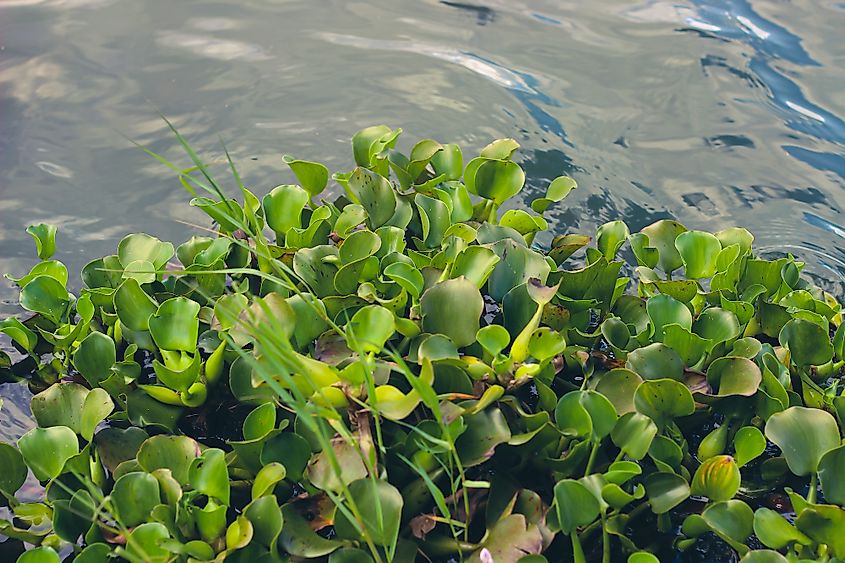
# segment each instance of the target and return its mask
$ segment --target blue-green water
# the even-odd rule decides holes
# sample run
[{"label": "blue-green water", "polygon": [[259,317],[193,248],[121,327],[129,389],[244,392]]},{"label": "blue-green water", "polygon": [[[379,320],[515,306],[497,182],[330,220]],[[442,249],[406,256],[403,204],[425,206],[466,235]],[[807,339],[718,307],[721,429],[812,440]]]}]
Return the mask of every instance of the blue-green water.
[{"label": "blue-green water", "polygon": [[[249,184],[261,193],[294,178],[279,159],[282,152],[327,163],[334,171],[351,168],[349,136],[360,127],[378,123],[404,128],[406,144],[427,136],[477,149],[496,137],[514,136],[523,144],[522,162],[530,178],[526,194],[533,197],[556,175],[571,173],[581,186],[554,215],[557,230],[589,232],[605,221],[622,218],[634,229],[670,215],[691,227],[715,229],[738,224],[754,230],[760,248],[771,253],[792,252],[806,258],[808,271],[841,296],[845,269],[842,211],[845,207],[845,75],[845,3],[799,0],[558,1],[522,0],[411,1],[247,0],[225,2],[158,0],[0,0],[0,271],[21,274],[34,263],[34,246],[24,230],[29,223],[52,222],[60,226],[58,257],[75,272],[91,258],[110,253],[124,234],[141,230],[178,243],[197,231],[186,223],[205,223],[171,173],[131,144],[130,138],[188,165],[157,113],[165,113],[212,160],[220,160],[222,136]],[[26,394],[20,387],[1,388],[0,438],[15,438],[26,429]],[[12,283],[0,281],[0,317],[17,312]]]}]

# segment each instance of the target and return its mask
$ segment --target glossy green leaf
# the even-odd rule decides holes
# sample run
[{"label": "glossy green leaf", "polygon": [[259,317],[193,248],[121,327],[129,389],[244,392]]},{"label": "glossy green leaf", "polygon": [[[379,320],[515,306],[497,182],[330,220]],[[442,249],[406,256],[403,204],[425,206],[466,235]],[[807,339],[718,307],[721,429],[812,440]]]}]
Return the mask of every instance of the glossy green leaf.
[{"label": "glossy green leaf", "polygon": [[662,427],[677,418],[692,414],[695,409],[695,404],[689,390],[682,384],[672,379],[657,379],[645,381],[638,387],[634,397],[635,408],[641,413],[654,420],[658,427]]},{"label": "glossy green leaf", "polygon": [[75,432],[70,428],[63,426],[55,426],[48,428],[34,428],[23,435],[18,442],[18,447],[27,465],[39,481],[46,481],[56,478],[62,471],[67,461],[79,453],[79,443]]},{"label": "glossy green leaf", "polygon": [[645,380],[653,380],[666,378],[676,380],[682,379],[684,371],[683,361],[675,351],[664,344],[656,342],[644,347],[636,349],[627,355],[626,368],[634,372]]},{"label": "glossy green leaf", "polygon": [[158,480],[148,473],[140,472],[131,472],[123,475],[116,480],[111,495],[111,500],[122,525],[132,528],[150,519],[153,508],[160,503],[160,489]]},{"label": "glossy green leaf", "polygon": [[841,444],[839,431],[835,418],[824,410],[794,406],[773,415],[768,419],[765,428],[766,437],[781,449],[791,472],[797,475],[807,475],[816,471],[823,455]]},{"label": "glossy green leaf", "polygon": [[580,482],[570,479],[565,479],[557,482],[554,488],[554,508],[561,531],[566,534],[570,534],[579,527],[588,525],[598,518],[600,511],[600,505],[598,500],[592,492]]},{"label": "glossy green leaf", "polygon": [[425,291],[420,300],[423,331],[442,334],[447,336],[459,347],[467,346],[475,341],[476,334],[479,329],[479,321],[484,306],[481,294],[476,286],[466,278],[458,278],[439,282]]},{"label": "glossy green leaf", "polygon": [[21,289],[19,301],[21,307],[35,313],[42,315],[56,324],[60,323],[67,313],[70,302],[70,297],[63,284],[51,276],[42,274],[34,278]]},{"label": "glossy green leaf", "polygon": [[826,331],[813,322],[799,319],[793,319],[784,325],[778,336],[781,345],[789,349],[792,362],[800,366],[820,365],[830,361],[833,355],[833,347]]},{"label": "glossy green leaf", "polygon": [[[350,483],[348,487],[350,497],[359,508],[361,521],[359,523],[362,529],[366,531],[371,540],[378,545],[390,546],[395,543],[398,535],[404,501],[398,490],[388,482],[381,480],[360,479]],[[356,539],[360,537],[355,525],[346,518],[344,512],[338,512],[335,528],[340,538]]]},{"label": "glossy green leaf", "polygon": [[716,259],[723,246],[717,237],[710,233],[699,231],[687,231],[679,234],[675,240],[675,246],[680,256],[684,266],[685,274],[688,279],[698,279],[712,277],[716,271]]},{"label": "glossy green leaf", "polygon": [[154,340],[159,347],[166,350],[176,350],[190,352],[195,351],[197,343],[199,321],[198,316],[200,308],[199,304],[184,297],[174,297],[162,303],[157,310],[149,319],[149,330]]},{"label": "glossy green leaf", "polygon": [[745,426],[737,431],[734,437],[735,460],[740,468],[762,455],[765,451],[767,444],[765,437],[761,431],[755,426]]},{"label": "glossy green leaf", "polygon": [[644,482],[648,498],[652,511],[656,514],[663,514],[670,511],[690,496],[690,488],[686,480],[682,477],[674,473],[664,472],[655,472],[647,476]]}]

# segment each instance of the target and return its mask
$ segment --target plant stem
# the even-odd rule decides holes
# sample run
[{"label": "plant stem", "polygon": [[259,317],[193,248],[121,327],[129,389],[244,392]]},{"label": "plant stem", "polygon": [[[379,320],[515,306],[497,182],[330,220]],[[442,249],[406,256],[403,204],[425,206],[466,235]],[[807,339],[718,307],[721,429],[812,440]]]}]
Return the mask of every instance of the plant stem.
[{"label": "plant stem", "polygon": [[570,534],[572,544],[573,552],[573,563],[586,563],[586,559],[584,554],[583,549],[576,530],[573,530]]},{"label": "plant stem", "polygon": [[811,475],[807,497],[807,502],[813,504],[816,502],[817,490],[817,473],[813,472]]},{"label": "plant stem", "polygon": [[585,477],[591,473],[600,445],[600,441],[593,442],[593,444],[589,458],[587,464],[585,472]]},{"label": "plant stem", "polygon": [[661,533],[668,533],[671,529],[671,518],[668,513],[664,513],[658,515],[657,519],[658,529]]},{"label": "plant stem", "polygon": [[607,530],[606,525],[606,516],[603,512],[601,516],[602,534],[602,563],[610,563],[610,537]]}]

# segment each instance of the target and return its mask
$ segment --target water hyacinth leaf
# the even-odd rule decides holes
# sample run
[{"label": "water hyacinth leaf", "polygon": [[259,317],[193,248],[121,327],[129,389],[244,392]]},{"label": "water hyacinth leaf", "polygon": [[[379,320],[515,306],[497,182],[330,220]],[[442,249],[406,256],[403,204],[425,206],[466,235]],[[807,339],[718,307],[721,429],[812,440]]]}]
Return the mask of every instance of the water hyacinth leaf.
[{"label": "water hyacinth leaf", "polygon": [[560,176],[552,181],[547,189],[545,197],[536,199],[531,202],[531,206],[533,210],[539,213],[543,213],[551,205],[564,199],[571,191],[578,186],[575,180],[566,176]]},{"label": "water hyacinth leaf", "polygon": [[684,266],[685,274],[688,279],[698,279],[712,277],[716,271],[716,259],[723,246],[717,237],[710,233],[699,231],[687,231],[679,234],[675,240],[675,246],[680,256]]},{"label": "water hyacinth leaf", "polygon": [[360,348],[364,352],[376,353],[380,352],[388,340],[395,332],[395,326],[394,315],[386,308],[376,305],[370,305],[357,311],[346,327],[349,344],[354,349]]},{"label": "water hyacinth leaf", "polygon": [[311,449],[307,440],[298,434],[290,432],[283,432],[269,438],[264,442],[260,456],[260,463],[264,466],[276,462],[284,465],[287,478],[294,480],[300,480],[311,456]]},{"label": "water hyacinth leaf", "polygon": [[7,273],[5,277],[16,283],[19,287],[23,287],[31,280],[40,275],[46,275],[55,278],[61,285],[66,285],[68,280],[68,274],[67,267],[61,262],[54,260],[45,260],[34,265],[29,273],[22,277],[16,279]]},{"label": "water hyacinth leaf", "polygon": [[422,319],[422,327],[424,332],[437,333],[445,335],[451,339],[459,348],[473,343],[480,326],[480,319],[484,306],[482,295],[474,284],[466,278],[457,278],[440,282],[425,291],[420,300]]},{"label": "water hyacinth leaf", "polygon": [[121,265],[125,268],[130,264],[137,261],[145,261],[151,263],[155,270],[161,270],[167,263],[174,254],[174,248],[171,242],[163,242],[156,238],[143,233],[136,233],[125,236],[119,243],[117,256]]},{"label": "water hyacinth leaf", "polygon": [[279,539],[279,545],[288,553],[298,557],[311,558],[322,557],[336,550],[343,545],[340,541],[327,539],[319,535],[311,529],[308,522],[298,511],[294,504],[288,503],[281,507],[284,524]]},{"label": "water hyacinth leaf", "polygon": [[718,535],[730,543],[733,548],[742,553],[748,552],[748,547],[743,544],[753,532],[754,513],[746,503],[740,500],[726,500],[709,505],[703,512],[701,516],[710,528]]},{"label": "water hyacinth leaf", "polygon": [[481,544],[483,547],[475,551],[467,561],[471,563],[486,563],[490,561],[499,561],[507,562],[525,561],[525,554],[536,554],[543,550],[544,540],[538,525],[529,521],[528,517],[522,514],[510,514],[496,522],[493,526],[489,527]]},{"label": "water hyacinth leaf", "polygon": [[362,458],[361,452],[353,445],[348,443],[343,438],[333,438],[331,445],[335,459],[341,469],[341,473],[337,474],[327,451],[321,451],[312,457],[307,468],[306,475],[310,482],[319,489],[340,492],[346,486],[353,482],[364,478],[367,474],[367,470]]},{"label": "water hyacinth leaf", "polygon": [[676,352],[686,366],[696,366],[705,356],[708,349],[713,344],[700,336],[677,324],[671,324],[664,327],[663,343]]},{"label": "water hyacinth leaf", "polygon": [[79,453],[79,443],[75,431],[62,425],[48,428],[34,428],[23,435],[18,442],[18,448],[27,465],[39,481],[47,481],[55,478],[61,474],[66,462]]},{"label": "water hyacinth leaf", "polygon": [[658,295],[649,299],[646,304],[647,312],[653,328],[654,339],[659,342],[663,340],[664,330],[667,325],[676,324],[686,329],[691,330],[693,321],[691,312],[683,303],[667,295]]},{"label": "water hyacinth leaf", "polygon": [[456,441],[455,447],[465,467],[479,465],[493,456],[498,445],[507,443],[511,437],[511,431],[501,410],[497,408],[491,408],[465,417],[466,429]]},{"label": "water hyacinth leaf", "polygon": [[284,480],[286,476],[286,471],[285,466],[278,462],[272,462],[263,466],[256,476],[253,482],[251,495],[253,499],[257,499],[266,495],[271,495],[274,489],[276,484]]},{"label": "water hyacinth leaf", "polygon": [[357,168],[349,179],[348,187],[351,192],[366,211],[368,218],[367,222],[370,229],[374,230],[386,224],[394,215],[397,205],[397,201],[393,189],[386,178],[362,168]]},{"label": "water hyacinth leaf", "polygon": [[823,455],[819,462],[818,469],[818,474],[825,500],[828,502],[840,505],[845,505],[845,446],[839,446],[830,450]]},{"label": "water hyacinth leaf", "polygon": [[617,413],[621,415],[635,411],[634,402],[634,394],[637,388],[643,380],[638,374],[631,370],[624,368],[614,368],[600,376],[596,385],[595,390],[607,398],[613,405]]},{"label": "water hyacinth leaf", "polygon": [[133,331],[147,331],[149,327],[149,319],[158,309],[158,303],[143,290],[136,279],[128,278],[114,291],[114,307],[121,324]]},{"label": "water hyacinth leaf", "polygon": [[737,431],[734,437],[735,460],[739,467],[742,467],[763,454],[767,444],[765,437],[761,431],[755,426],[746,426]]},{"label": "water hyacinth leaf", "polygon": [[195,351],[197,344],[199,322],[198,317],[200,305],[194,301],[181,296],[169,299],[161,304],[156,311],[149,319],[149,330],[158,347],[167,350],[191,352]]},{"label": "water hyacinth leaf", "polygon": [[106,334],[94,331],[83,339],[72,356],[73,365],[91,386],[96,386],[109,377],[112,367],[116,361],[116,352],[114,340]]},{"label": "water hyacinth leaf", "polygon": [[705,310],[698,316],[693,324],[692,330],[701,337],[716,342],[731,340],[740,334],[740,324],[738,319],[734,313],[717,307],[710,307]]},{"label": "water hyacinth leaf", "polygon": [[283,240],[289,229],[301,227],[301,216],[304,209],[309,200],[309,193],[300,186],[292,185],[279,185],[272,190],[262,199],[262,206],[267,224],[276,234],[278,240]]},{"label": "water hyacinth leaf", "polygon": [[689,390],[681,383],[672,379],[645,380],[636,390],[634,398],[634,403],[638,412],[649,417],[661,428],[674,419],[692,414],[695,410],[695,403]]},{"label": "water hyacinth leaf", "polygon": [[571,391],[560,398],[555,410],[555,421],[560,431],[565,435],[570,436],[585,437],[590,436],[593,432],[593,420],[584,404],[581,401],[581,391]]},{"label": "water hyacinth leaf", "polygon": [[58,554],[52,548],[44,546],[35,547],[22,553],[17,560],[17,563],[60,563],[61,560]]},{"label": "water hyacinth leaf", "polygon": [[664,273],[669,273],[677,269],[683,265],[683,261],[680,254],[675,245],[676,238],[682,233],[688,231],[685,227],[676,221],[668,220],[661,220],[641,229],[641,233],[647,237],[650,248],[656,248],[659,257],[657,265]]},{"label": "water hyacinth leaf", "polygon": [[97,451],[101,460],[108,470],[113,473],[119,464],[135,458],[141,445],[149,436],[144,430],[133,426],[125,429],[110,426],[98,431],[94,438]]},{"label": "water hyacinth leaf", "polygon": [[774,414],[766,421],[765,432],[766,437],[780,448],[792,473],[801,476],[816,472],[820,461],[824,454],[840,445],[840,436],[836,419],[824,410],[795,406]]},{"label": "water hyacinth leaf", "polygon": [[795,521],[795,526],[817,544],[824,544],[828,546],[832,555],[839,557],[845,556],[845,535],[841,534],[845,526],[845,510],[837,506],[829,505],[814,505],[801,511]]},{"label": "water hyacinth leaf", "polygon": [[506,329],[500,325],[489,325],[478,329],[476,337],[478,343],[484,348],[486,352],[495,357],[507,347],[510,342],[510,336]]},{"label": "water hyacinth leaf", "polygon": [[589,236],[573,234],[567,235],[560,235],[554,238],[548,256],[558,265],[562,264],[569,257],[580,249],[587,245],[592,240]]},{"label": "water hyacinth leaf", "polygon": [[56,324],[60,323],[67,313],[70,302],[70,297],[65,286],[53,277],[48,275],[39,275],[34,278],[21,289],[19,300],[20,306],[29,311],[42,315]]},{"label": "water hyacinth leaf", "polygon": [[627,225],[621,221],[613,221],[604,224],[597,229],[596,236],[596,246],[608,262],[612,261],[615,257],[619,249],[628,238],[630,234]]},{"label": "water hyacinth leaf", "polygon": [[393,130],[384,125],[378,125],[365,128],[355,133],[352,139],[352,145],[355,162],[360,166],[367,167],[371,167],[373,158],[386,149],[392,147],[401,132],[401,129]]},{"label": "water hyacinth leaf", "polygon": [[372,563],[373,561],[372,557],[365,551],[354,548],[341,548],[334,552],[329,556],[328,563]]},{"label": "water hyacinth leaf", "polygon": [[826,330],[811,321],[799,319],[793,319],[785,324],[778,335],[778,339],[781,345],[789,349],[792,362],[799,366],[820,365],[827,363],[833,356],[833,347]]},{"label": "water hyacinth leaf", "polygon": [[500,205],[518,193],[523,187],[525,180],[525,175],[521,167],[512,161],[488,159],[481,163],[475,171],[472,182],[477,194]]},{"label": "water hyacinth leaf", "polygon": [[216,448],[208,448],[200,456],[193,459],[188,470],[188,481],[195,490],[210,497],[213,497],[225,505],[229,504],[230,491],[229,476],[224,452]]},{"label": "water hyacinth leaf", "polygon": [[32,412],[41,427],[67,426],[83,437],[86,441],[90,441],[97,425],[113,411],[114,405],[111,398],[105,390],[99,388],[90,390],[76,383],[57,383],[32,398],[31,403]]},{"label": "water hyacinth leaf", "polygon": [[143,472],[131,472],[123,475],[116,480],[111,495],[111,499],[121,523],[130,528],[148,520],[153,509],[161,502],[159,481],[153,475]]},{"label": "water hyacinth leaf", "polygon": [[570,479],[564,479],[557,482],[554,488],[554,508],[561,531],[566,534],[570,534],[579,527],[588,525],[598,518],[600,511],[600,505],[598,500],[588,488],[580,482]]},{"label": "water hyacinth leaf", "polygon": [[760,507],[755,511],[753,521],[753,531],[758,538],[764,545],[773,549],[781,549],[792,543],[797,543],[803,545],[810,545],[812,540],[800,531],[780,514],[774,510],[764,507]]},{"label": "water hyacinth leaf", "polygon": [[133,529],[126,538],[126,551],[127,559],[132,560],[142,560],[157,563],[166,561],[172,555],[160,544],[169,537],[169,533],[167,529],[163,524],[156,522],[148,522],[140,525]]},{"label": "water hyacinth leaf", "polygon": [[425,281],[419,270],[412,265],[402,262],[394,262],[385,267],[383,271],[384,275],[398,284],[416,299],[419,298],[424,288]]},{"label": "water hyacinth leaf", "polygon": [[300,184],[309,194],[312,198],[322,192],[328,183],[329,171],[326,166],[320,163],[294,159],[291,155],[282,155],[282,160],[289,166],[296,176]]},{"label": "water hyacinth leaf", "polygon": [[644,347],[636,349],[627,355],[626,368],[636,373],[644,380],[652,380],[666,378],[676,380],[682,379],[684,371],[683,360],[673,349],[659,342],[655,342]]},{"label": "water hyacinth leaf", "polygon": [[248,519],[252,526],[253,530],[253,538],[263,546],[267,548],[275,549],[276,543],[283,527],[284,522],[281,510],[274,496],[270,495],[256,498],[249,504],[245,508],[243,514]]},{"label": "water hyacinth leaf", "polygon": [[655,556],[649,552],[644,551],[641,551],[630,554],[627,560],[627,563],[659,563],[659,559]]},{"label": "water hyacinth leaf", "polygon": [[690,488],[686,480],[682,477],[674,473],[666,472],[655,472],[647,476],[644,482],[649,504],[655,514],[663,514],[670,511],[688,498],[690,494]]},{"label": "water hyacinth leaf", "polygon": [[159,435],[147,439],[140,447],[137,456],[137,460],[140,466],[147,472],[152,472],[158,469],[169,469],[173,477],[179,482],[184,484],[189,482],[189,471],[193,460],[200,455],[199,444],[191,438],[184,436],[173,436]]},{"label": "water hyacinth leaf", "polygon": [[35,332],[26,327],[20,320],[14,317],[9,317],[0,321],[0,333],[5,334],[15,343],[27,352],[32,353],[38,342],[38,337]]},{"label": "water hyacinth leaf", "polygon": [[618,419],[611,433],[611,440],[618,447],[630,458],[636,460],[643,459],[648,452],[658,431],[656,424],[649,417],[637,412],[628,412]]},{"label": "water hyacinth leaf", "polygon": [[55,239],[57,232],[57,227],[51,224],[39,223],[41,224],[31,225],[26,228],[26,232],[32,237],[35,243],[38,257],[42,260],[48,260],[54,255],[56,247]]},{"label": "water hyacinth leaf", "polygon": [[[398,490],[388,482],[381,480],[360,479],[349,484],[349,495],[359,508],[361,520],[360,524],[372,541],[378,545],[387,546],[394,545],[398,536],[404,501]],[[353,523],[347,519],[344,512],[338,511],[335,526],[339,538],[357,539],[361,536]]]},{"label": "water hyacinth leaf", "polygon": [[13,497],[26,480],[28,470],[23,457],[19,451],[13,446],[6,443],[0,442],[0,466],[3,470],[0,474],[0,492],[9,497]]},{"label": "water hyacinth leaf", "polygon": [[713,361],[707,370],[707,381],[718,396],[728,396],[732,395],[747,396],[753,395],[759,387],[762,380],[762,373],[756,363],[746,358],[738,357],[724,356]]},{"label": "water hyacinth leaf", "polygon": [[734,459],[727,455],[717,455],[705,460],[696,471],[691,483],[691,494],[708,497],[711,501],[725,501],[733,498],[739,489],[741,482],[739,467]]}]

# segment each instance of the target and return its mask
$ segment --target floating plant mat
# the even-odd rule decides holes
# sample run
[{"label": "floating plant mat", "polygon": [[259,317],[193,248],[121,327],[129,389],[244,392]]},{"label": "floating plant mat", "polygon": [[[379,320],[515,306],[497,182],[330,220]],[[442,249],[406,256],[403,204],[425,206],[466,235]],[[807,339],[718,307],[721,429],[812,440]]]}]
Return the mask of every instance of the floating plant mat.
[{"label": "floating plant mat", "polygon": [[[790,256],[768,261],[754,256],[752,233],[737,227],[710,234],[664,219],[632,234],[621,220],[605,224],[592,236],[560,232],[545,249],[533,242],[549,226],[543,214],[577,186],[569,177],[557,177],[528,209],[510,207],[526,180],[512,138],[495,141],[466,163],[459,146],[423,139],[406,155],[394,149],[400,131],[377,125],[354,134],[354,170],[331,175],[324,165],[284,156],[300,184],[277,186],[261,200],[245,187],[231,164],[234,191],[223,187],[177,132],[195,167],[175,171],[196,205],[214,220],[214,229],[177,246],[143,233],[126,236],[113,254],[90,262],[81,272],[84,290],[69,294],[67,267],[53,259],[57,228],[41,224],[30,228],[41,262],[18,279],[21,306],[33,315],[0,321],[22,358],[0,357],[3,380],[25,380],[35,394],[30,405],[37,425],[15,444],[0,444],[0,490],[9,518],[0,522],[6,553],[20,552],[20,562],[39,563],[76,555],[76,562],[133,561],[468,561],[490,563],[620,560],[644,563],[702,552],[747,561],[845,560],[845,451],[840,430],[845,409],[840,383],[845,341],[839,302],[801,278],[802,263]],[[44,487],[41,497],[27,503],[15,497],[30,475]],[[331,178],[344,192],[332,202],[321,197]]]}]

